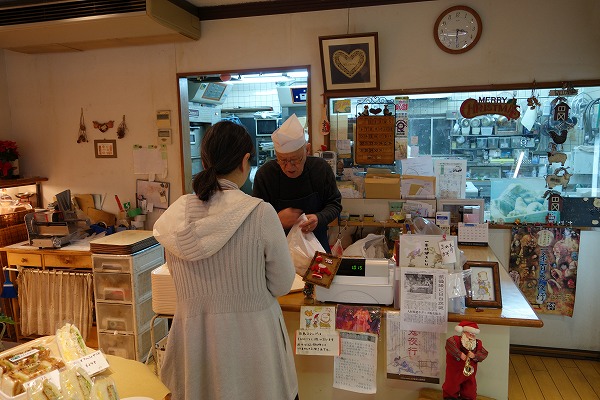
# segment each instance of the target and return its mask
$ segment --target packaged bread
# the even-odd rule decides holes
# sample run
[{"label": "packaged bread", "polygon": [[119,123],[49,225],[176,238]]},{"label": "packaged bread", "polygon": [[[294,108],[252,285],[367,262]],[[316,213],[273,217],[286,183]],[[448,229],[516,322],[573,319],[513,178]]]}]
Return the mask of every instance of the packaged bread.
[{"label": "packaged bread", "polygon": [[115,382],[111,377],[107,376],[100,376],[95,378],[94,383],[92,390],[92,395],[91,400],[119,400],[120,398],[117,391]]},{"label": "packaged bread", "polygon": [[27,391],[28,399],[35,400],[64,400],[61,393],[59,388],[55,385],[49,379],[43,379],[35,383],[29,387]]},{"label": "packaged bread", "polygon": [[61,392],[64,400],[89,400],[91,397],[93,382],[86,372],[81,367],[68,367],[60,372],[60,378]]},{"label": "packaged bread", "polygon": [[63,361],[51,356],[50,350],[46,347],[42,346],[32,346],[31,348],[19,353],[10,355],[0,359],[0,390],[5,394],[11,396],[15,396],[25,392],[23,384],[49,372],[58,369],[63,368],[65,365]]},{"label": "packaged bread", "polygon": [[56,331],[56,340],[59,351],[62,358],[65,362],[68,362],[76,360],[88,354],[87,347],[83,338],[78,328],[74,325],[67,323]]}]

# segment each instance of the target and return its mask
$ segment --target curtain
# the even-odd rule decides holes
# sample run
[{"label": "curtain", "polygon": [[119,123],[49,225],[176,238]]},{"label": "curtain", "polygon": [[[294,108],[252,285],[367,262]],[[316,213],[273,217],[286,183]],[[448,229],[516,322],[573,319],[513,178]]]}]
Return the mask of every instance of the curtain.
[{"label": "curtain", "polygon": [[19,275],[19,287],[18,296],[20,307],[20,326],[23,336],[38,335],[54,335],[57,329],[68,323],[74,324],[80,331],[85,341],[88,336],[88,330],[92,324],[93,314],[93,288],[91,272],[74,272],[63,270],[43,270],[24,268]]}]

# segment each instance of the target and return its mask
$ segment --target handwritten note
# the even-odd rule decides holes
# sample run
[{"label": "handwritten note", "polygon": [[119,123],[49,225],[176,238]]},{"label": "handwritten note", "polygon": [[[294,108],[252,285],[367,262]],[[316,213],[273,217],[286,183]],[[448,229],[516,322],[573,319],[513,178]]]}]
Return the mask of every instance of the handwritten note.
[{"label": "handwritten note", "polygon": [[338,356],[340,353],[340,341],[339,332],[330,330],[316,329],[318,330],[296,330],[295,340],[296,354],[299,355],[317,355]]},{"label": "handwritten note", "polygon": [[377,341],[378,335],[367,333],[340,331],[340,336],[342,343],[342,350],[340,356],[334,358],[334,378],[333,387],[354,392],[370,394],[376,393],[377,350]]}]

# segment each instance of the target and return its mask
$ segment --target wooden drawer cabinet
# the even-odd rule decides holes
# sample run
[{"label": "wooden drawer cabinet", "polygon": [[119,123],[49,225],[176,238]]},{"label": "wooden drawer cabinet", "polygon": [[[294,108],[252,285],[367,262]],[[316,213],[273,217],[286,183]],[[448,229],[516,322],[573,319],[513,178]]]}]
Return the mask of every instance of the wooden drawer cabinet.
[{"label": "wooden drawer cabinet", "polygon": [[44,254],[44,266],[47,267],[75,268],[79,268],[92,269],[92,260],[90,256],[67,255],[55,254]]},{"label": "wooden drawer cabinet", "polygon": [[29,253],[7,253],[7,258],[9,266],[10,265],[23,266],[37,266],[42,267],[42,255],[38,253],[39,254]]}]

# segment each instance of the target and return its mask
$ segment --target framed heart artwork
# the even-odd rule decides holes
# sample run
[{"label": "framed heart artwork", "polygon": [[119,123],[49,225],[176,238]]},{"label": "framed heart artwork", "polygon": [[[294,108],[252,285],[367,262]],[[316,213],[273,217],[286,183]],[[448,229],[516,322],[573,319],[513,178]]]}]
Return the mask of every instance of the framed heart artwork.
[{"label": "framed heart artwork", "polygon": [[378,49],[378,36],[377,32],[354,35],[343,35],[319,37],[323,78],[325,91],[373,89],[379,90]]}]

